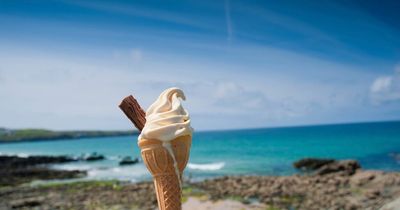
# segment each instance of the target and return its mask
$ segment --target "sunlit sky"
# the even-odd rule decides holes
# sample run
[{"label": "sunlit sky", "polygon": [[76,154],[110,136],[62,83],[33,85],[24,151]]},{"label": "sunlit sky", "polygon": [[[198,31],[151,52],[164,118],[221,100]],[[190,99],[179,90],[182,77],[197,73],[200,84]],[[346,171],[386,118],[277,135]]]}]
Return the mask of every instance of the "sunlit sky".
[{"label": "sunlit sky", "polygon": [[191,115],[193,127],[198,130],[246,128],[393,120],[400,120],[400,12],[400,1],[341,0],[337,1],[249,1],[243,0],[207,1],[19,1],[1,0],[0,8],[0,127],[17,128],[45,128],[61,130],[80,129],[131,129],[132,125],[118,108],[118,104],[125,96],[133,94],[144,108],[148,107],[164,89],[174,86],[182,88],[186,94],[187,100],[184,105]]}]

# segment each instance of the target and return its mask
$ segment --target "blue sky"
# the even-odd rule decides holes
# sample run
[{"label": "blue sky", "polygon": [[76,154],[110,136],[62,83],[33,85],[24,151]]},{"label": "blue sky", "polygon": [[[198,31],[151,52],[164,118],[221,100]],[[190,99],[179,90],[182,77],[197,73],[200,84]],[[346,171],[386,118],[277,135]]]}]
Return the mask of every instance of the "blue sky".
[{"label": "blue sky", "polygon": [[400,120],[400,13],[400,3],[393,1],[246,1],[226,0],[217,1],[0,1],[0,126],[15,128],[39,127],[62,130],[71,129],[127,129],[132,127],[117,106],[121,99],[132,93],[146,109],[162,90],[172,86],[183,88],[187,96],[185,106],[191,114],[193,127],[199,130],[283,126],[369,121]]}]

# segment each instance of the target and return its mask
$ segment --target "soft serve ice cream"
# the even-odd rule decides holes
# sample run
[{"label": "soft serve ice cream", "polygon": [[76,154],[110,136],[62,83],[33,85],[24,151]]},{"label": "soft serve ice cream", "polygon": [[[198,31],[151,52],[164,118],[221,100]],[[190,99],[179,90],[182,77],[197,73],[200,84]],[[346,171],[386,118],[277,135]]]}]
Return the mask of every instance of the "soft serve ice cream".
[{"label": "soft serve ice cream", "polygon": [[140,141],[143,139],[150,139],[162,141],[162,146],[168,151],[174,163],[175,173],[179,180],[180,189],[182,186],[181,179],[175,155],[172,148],[171,141],[179,137],[188,135],[192,136],[193,129],[190,125],[190,118],[188,112],[182,107],[181,100],[185,100],[185,94],[178,88],[174,87],[163,91],[156,101],[150,106],[146,112],[146,123],[138,139]]},{"label": "soft serve ice cream", "polygon": [[119,106],[124,113],[141,133],[138,139],[138,144],[143,162],[153,177],[154,186],[159,208],[161,210],[182,210],[182,189],[181,176],[188,163],[192,141],[192,136],[193,130],[190,125],[191,121],[188,112],[183,108],[181,102],[186,99],[183,91],[178,88],[169,88],[163,92],[145,113],[137,101],[132,95],[125,97]]},{"label": "soft serve ice cream", "polygon": [[186,135],[192,135],[193,130],[190,125],[190,118],[188,112],[182,107],[181,100],[185,100],[185,96],[182,90],[178,88],[174,87],[163,91],[156,101],[150,106],[146,112],[146,123],[138,139],[139,141],[142,139],[150,139],[159,140],[163,142],[168,142],[178,137]]}]

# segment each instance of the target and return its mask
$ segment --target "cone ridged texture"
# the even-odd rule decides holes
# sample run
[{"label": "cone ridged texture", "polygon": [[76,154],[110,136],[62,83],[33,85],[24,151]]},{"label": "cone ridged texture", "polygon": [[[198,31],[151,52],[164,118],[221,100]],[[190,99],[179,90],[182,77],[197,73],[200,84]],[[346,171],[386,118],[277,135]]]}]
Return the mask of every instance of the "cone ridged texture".
[{"label": "cone ridged texture", "polygon": [[[138,144],[141,149],[141,156],[147,168],[152,174],[157,195],[158,205],[160,210],[181,210],[181,191],[179,179],[176,173],[173,160],[167,149],[163,146],[161,141],[155,140],[141,139]],[[180,175],[181,175],[188,161],[191,143],[191,136],[182,136],[171,141],[171,145],[177,162]]]}]

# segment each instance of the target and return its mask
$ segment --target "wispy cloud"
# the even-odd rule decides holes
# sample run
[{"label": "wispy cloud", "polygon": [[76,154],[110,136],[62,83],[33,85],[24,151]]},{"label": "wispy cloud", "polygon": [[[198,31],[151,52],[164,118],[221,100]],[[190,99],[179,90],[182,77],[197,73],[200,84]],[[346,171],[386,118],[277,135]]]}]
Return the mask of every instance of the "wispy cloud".
[{"label": "wispy cloud", "polygon": [[[335,56],[338,59],[354,62],[364,62],[370,59],[376,59],[376,55],[372,56],[367,52],[360,48],[360,44],[365,40],[357,40],[350,34],[355,34],[360,32],[353,32],[354,27],[369,33],[379,31],[382,36],[388,36],[389,43],[396,43],[398,46],[398,39],[388,35],[387,31],[392,30],[367,14],[355,12],[346,8],[338,6],[337,3],[330,2],[326,2],[329,7],[324,7],[317,13],[309,11],[306,16],[304,10],[295,9],[295,13],[290,15],[282,11],[288,8],[294,9],[294,4],[290,8],[283,4],[281,10],[272,9],[268,7],[264,7],[241,2],[238,2],[235,9],[246,15],[247,18],[242,18],[241,23],[236,23],[235,34],[245,39],[257,42],[292,50],[297,50],[303,53],[307,53],[327,58]],[[254,33],[255,28],[248,27],[248,25],[262,26],[265,28],[269,28],[268,33]],[[337,15],[321,16],[320,13],[325,11],[330,12],[338,11],[342,15]],[[310,6],[313,10],[317,10],[312,3],[310,5],[304,4],[305,9]],[[247,19],[253,19],[252,24],[247,23]],[[350,17],[358,21],[349,22]],[[378,42],[385,42],[386,39],[379,39]],[[321,27],[321,25],[325,25],[330,27]],[[289,35],[290,38],[281,37]],[[253,20],[258,20],[256,25]],[[335,29],[335,33],[332,33],[332,29]],[[243,30],[248,28],[254,30]],[[341,30],[342,26],[345,30]],[[277,38],[275,34],[279,34]]]},{"label": "wispy cloud", "polygon": [[137,5],[133,6],[125,4],[105,2],[100,3],[98,2],[95,3],[87,1],[86,2],[80,1],[79,2],[75,1],[62,1],[66,4],[70,4],[90,9],[96,10],[113,13],[120,15],[124,15],[149,19],[156,20],[162,22],[164,22],[181,25],[204,29],[217,29],[213,25],[207,24],[200,21],[196,21],[179,14],[170,12],[165,10],[161,10],[153,8],[145,7]]},{"label": "wispy cloud", "polygon": [[231,15],[230,0],[225,0],[225,12],[226,26],[227,34],[227,38],[229,42],[232,41],[233,37],[233,35],[232,20]]},{"label": "wispy cloud", "polygon": [[371,101],[374,105],[378,105],[384,103],[396,102],[400,101],[400,65],[398,65],[395,69],[392,75],[381,76],[375,79],[371,85],[370,88],[370,97]]},{"label": "wispy cloud", "polygon": [[[331,35],[326,33],[314,26],[309,23],[293,17],[279,13],[273,10],[250,5],[248,4],[241,4],[237,9],[245,13],[256,17],[264,21],[264,23],[268,23],[278,27],[283,28],[289,31],[305,35],[313,38],[319,40],[330,42],[334,42],[334,44],[338,44],[343,45]],[[243,35],[252,37],[252,34],[247,33],[244,31],[240,31]]]},{"label": "wispy cloud", "polygon": [[249,90],[234,82],[219,82],[214,86],[215,91],[214,96],[216,105],[219,106],[225,107],[226,111],[230,110],[234,112],[243,112],[240,110],[246,110],[246,112],[252,112],[261,110],[265,113],[267,112],[266,108],[268,107],[268,101],[265,95],[261,91]]}]

